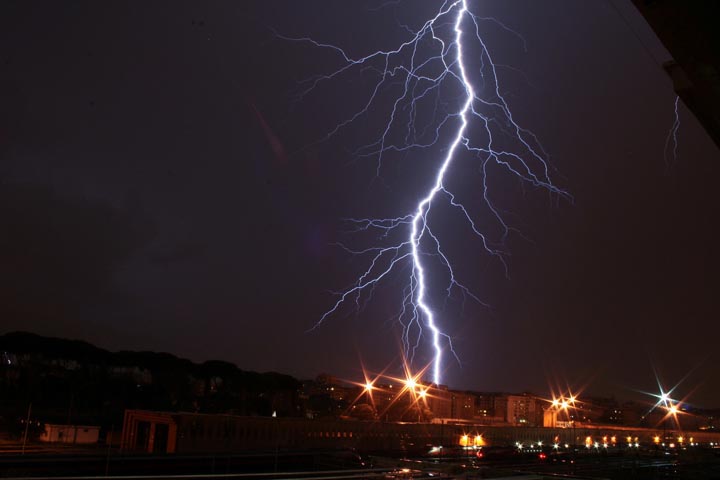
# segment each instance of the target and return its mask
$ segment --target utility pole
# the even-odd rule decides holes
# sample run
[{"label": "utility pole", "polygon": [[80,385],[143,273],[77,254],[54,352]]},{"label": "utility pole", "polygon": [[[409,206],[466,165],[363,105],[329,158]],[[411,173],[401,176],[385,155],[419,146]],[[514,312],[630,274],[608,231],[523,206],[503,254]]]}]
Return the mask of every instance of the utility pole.
[{"label": "utility pole", "polygon": [[114,432],[114,424],[112,424],[110,432],[106,438],[107,448],[106,462],[105,469],[105,475],[107,478],[109,471],[110,456],[111,450],[111,444]]},{"label": "utility pole", "polygon": [[30,403],[28,409],[27,416],[25,424],[25,428],[24,432],[22,450],[22,455],[24,455],[28,435],[28,431],[30,418],[31,413],[32,403]]}]

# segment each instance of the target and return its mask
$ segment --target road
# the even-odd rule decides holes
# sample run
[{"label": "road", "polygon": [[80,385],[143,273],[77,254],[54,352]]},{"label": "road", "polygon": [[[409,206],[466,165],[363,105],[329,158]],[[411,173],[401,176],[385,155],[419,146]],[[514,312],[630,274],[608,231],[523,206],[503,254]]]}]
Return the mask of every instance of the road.
[{"label": "road", "polygon": [[713,452],[697,450],[679,455],[606,455],[582,453],[548,456],[542,460],[537,454],[514,455],[479,459],[470,457],[405,459],[391,456],[362,456],[350,451],[285,451],[227,455],[119,455],[113,451],[110,456],[104,449],[77,449],[36,445],[26,449],[26,455],[19,455],[14,447],[8,447],[0,456],[0,478],[17,477],[55,478],[63,476],[69,478],[104,478],[108,475],[119,480],[135,474],[135,480],[155,478],[174,479],[182,475],[192,475],[195,479],[231,478],[259,480],[273,478],[301,479],[320,478],[328,479],[363,478],[498,478],[525,474],[530,478],[545,478],[561,476],[565,478],[636,480],[666,479],[681,480],[706,480],[720,478],[720,458]]}]

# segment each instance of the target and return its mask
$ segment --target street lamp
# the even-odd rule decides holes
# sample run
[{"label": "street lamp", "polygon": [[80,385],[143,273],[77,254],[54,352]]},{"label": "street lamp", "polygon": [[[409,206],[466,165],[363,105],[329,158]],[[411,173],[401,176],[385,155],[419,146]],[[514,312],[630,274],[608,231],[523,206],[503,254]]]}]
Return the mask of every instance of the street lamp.
[{"label": "street lamp", "polygon": [[573,441],[572,443],[574,448],[576,442],[575,419],[571,419],[569,412],[569,408],[575,407],[577,399],[575,395],[569,394],[568,399],[563,396],[558,399],[554,398],[552,401],[552,406],[558,411],[564,411],[566,420],[571,423],[573,431]]},{"label": "street lamp", "polygon": [[364,391],[366,399],[366,404],[372,407],[374,413],[375,409],[374,403],[372,399],[372,391],[374,388],[373,383],[370,381],[366,381],[365,385],[364,386]]},{"label": "street lamp", "polygon": [[412,390],[414,393],[414,389],[417,387],[417,383],[414,378],[408,378],[405,380],[405,384],[408,390]]},{"label": "street lamp", "polygon": [[667,413],[663,422],[663,441],[665,440],[666,434],[666,428],[668,417],[672,416],[675,422],[675,425],[679,427],[679,424],[677,420],[677,416],[680,410],[680,409],[677,403],[675,404],[671,403],[669,400],[666,407]]},{"label": "street lamp", "polygon": [[419,399],[426,399],[428,388],[423,388],[423,386],[419,384],[416,378],[409,375],[404,381],[405,389],[409,392],[413,404],[417,409],[418,423],[422,422],[421,421],[422,415],[422,408]]}]

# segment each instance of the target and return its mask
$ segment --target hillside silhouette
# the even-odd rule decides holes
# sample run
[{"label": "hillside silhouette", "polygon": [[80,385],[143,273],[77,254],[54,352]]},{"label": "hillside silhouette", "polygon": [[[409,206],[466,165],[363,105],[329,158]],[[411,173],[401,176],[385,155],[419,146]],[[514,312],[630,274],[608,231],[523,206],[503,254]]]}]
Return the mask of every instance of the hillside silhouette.
[{"label": "hillside silhouette", "polygon": [[108,351],[83,341],[49,337],[26,332],[12,332],[0,336],[0,415],[6,425],[12,425],[25,415],[31,403],[34,418],[46,423],[84,423],[120,426],[125,408],[262,416],[276,415],[291,416],[301,415],[298,400],[299,381],[290,376],[273,372],[263,373],[242,370],[232,363],[216,360],[198,363],[167,353],[144,351]]}]

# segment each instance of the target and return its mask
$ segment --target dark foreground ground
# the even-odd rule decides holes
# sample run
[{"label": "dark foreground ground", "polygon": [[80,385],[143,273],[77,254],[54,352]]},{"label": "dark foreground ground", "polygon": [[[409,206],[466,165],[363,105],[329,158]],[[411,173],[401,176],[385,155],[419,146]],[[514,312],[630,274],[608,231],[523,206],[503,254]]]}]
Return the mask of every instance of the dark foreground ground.
[{"label": "dark foreground ground", "polygon": [[134,476],[134,480],[145,478],[175,478],[179,475],[195,475],[199,478],[250,478],[255,479],[278,478],[294,479],[320,478],[335,479],[358,478],[502,478],[512,477],[532,479],[561,478],[651,480],[656,479],[699,480],[720,479],[720,458],[714,450],[698,448],[679,452],[621,452],[600,454],[581,449],[576,452],[551,452],[547,454],[510,452],[478,458],[473,455],[449,454],[441,458],[425,456],[410,458],[377,452],[373,455],[363,455],[350,451],[276,451],[247,454],[197,455],[125,455],[99,448],[89,449],[35,446],[30,445],[23,451],[10,446],[0,453],[0,478],[35,477],[92,477],[97,478]]}]

